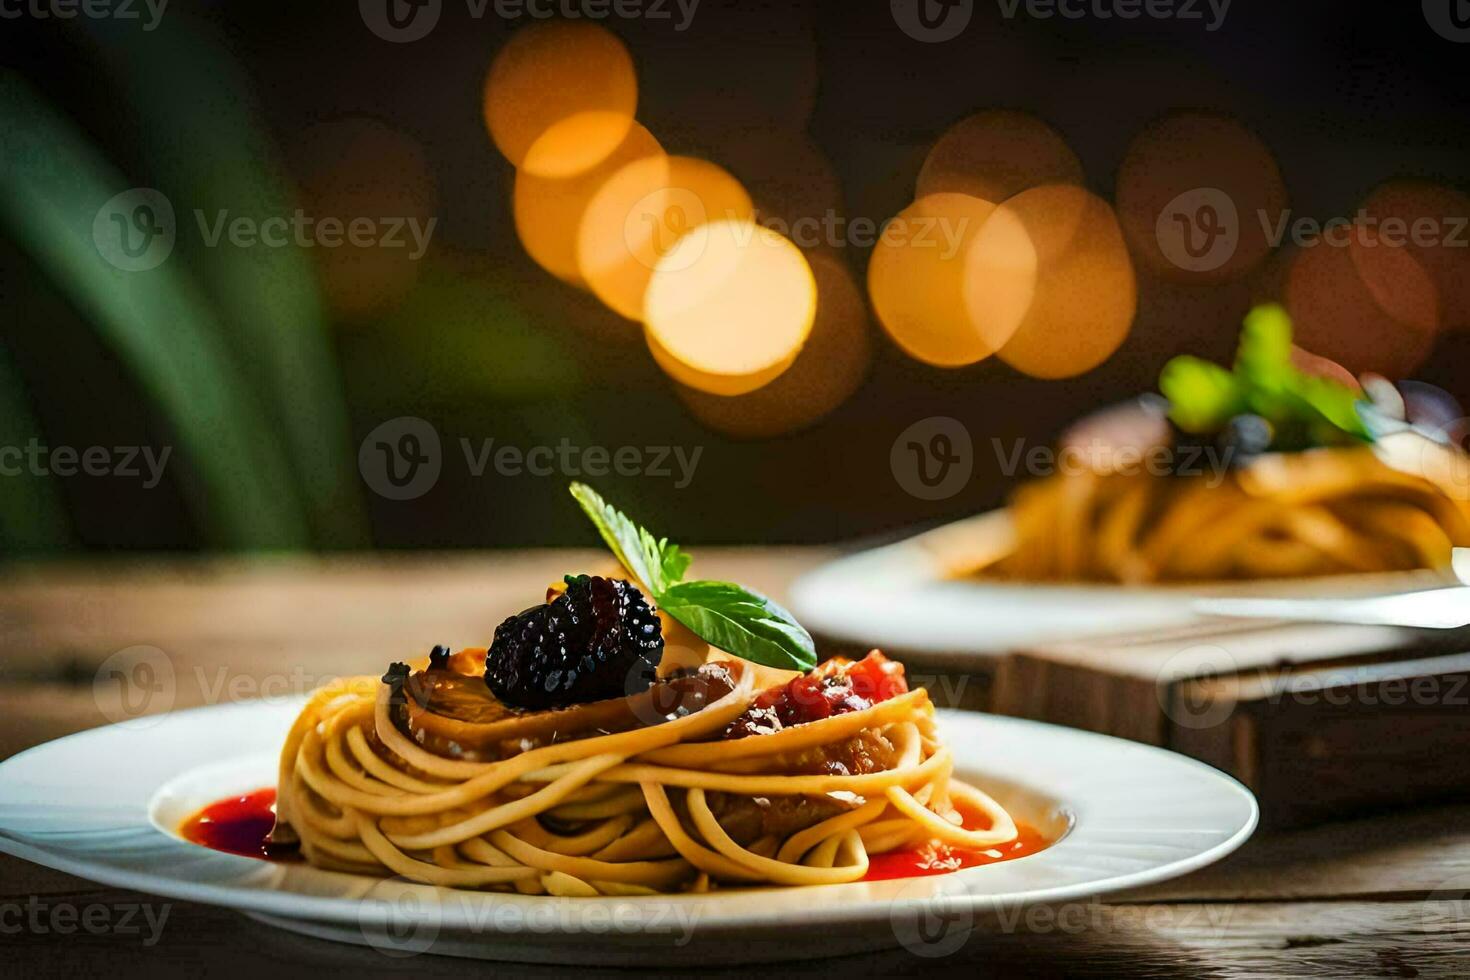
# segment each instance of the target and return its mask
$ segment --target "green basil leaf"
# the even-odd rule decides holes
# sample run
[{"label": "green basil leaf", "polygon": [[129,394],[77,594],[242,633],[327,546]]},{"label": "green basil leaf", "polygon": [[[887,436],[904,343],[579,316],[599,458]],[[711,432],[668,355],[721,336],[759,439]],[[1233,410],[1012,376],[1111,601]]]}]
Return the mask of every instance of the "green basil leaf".
[{"label": "green basil leaf", "polygon": [[1285,309],[1277,304],[1265,304],[1253,308],[1245,317],[1236,355],[1235,371],[1248,385],[1269,389],[1277,389],[1290,386],[1298,374],[1292,363],[1292,323]]},{"label": "green basil leaf", "polygon": [[1189,356],[1180,356],[1172,359],[1165,365],[1160,377],[1160,390],[1170,404],[1170,418],[1183,430],[1193,433],[1215,432],[1244,407],[1244,393],[1236,376],[1226,369],[1204,360]]},{"label": "green basil leaf", "polygon": [[593,489],[581,483],[571,483],[570,491],[621,565],[651,591],[656,602],[673,585],[681,580],[690,562],[690,556],[664,538],[657,538],[608,503]]},{"label": "green basil leaf", "polygon": [[1361,394],[1332,379],[1302,374],[1297,380],[1296,394],[1309,408],[1336,429],[1357,440],[1372,440],[1372,435],[1358,409],[1363,399]]},{"label": "green basil leaf", "polygon": [[662,609],[707,642],[745,660],[773,668],[807,671],[816,665],[815,647],[811,636],[788,611],[764,595],[733,583],[717,581],[695,581],[673,585],[659,600]]},{"label": "green basil leaf", "polygon": [[[664,591],[682,581],[692,560],[691,556],[676,545],[667,542],[667,539],[658,539],[657,545],[660,553],[659,562],[660,570],[664,583]],[[651,535],[644,531],[643,535],[650,539]]]}]

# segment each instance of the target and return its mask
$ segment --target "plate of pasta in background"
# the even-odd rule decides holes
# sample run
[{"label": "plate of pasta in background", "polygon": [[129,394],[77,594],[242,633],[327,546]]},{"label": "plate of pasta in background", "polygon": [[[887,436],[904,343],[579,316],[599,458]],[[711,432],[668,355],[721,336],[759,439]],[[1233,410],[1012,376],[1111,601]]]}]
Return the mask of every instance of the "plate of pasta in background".
[{"label": "plate of pasta in background", "polygon": [[1428,384],[1352,374],[1292,344],[1291,322],[1281,307],[1263,305],[1246,317],[1235,362],[1228,368],[1188,356],[1169,361],[1160,377],[1160,392],[1092,414],[1062,434],[1051,473],[1018,486],[1006,507],[832,562],[795,584],[792,605],[821,635],[938,653],[1000,653],[1028,643],[1185,625],[1197,619],[1190,600],[1204,596],[1357,596],[1404,592],[1455,584],[1454,549],[1470,546],[1470,422],[1452,395]]},{"label": "plate of pasta in background", "polygon": [[951,710],[908,679],[902,664],[874,650],[859,659],[819,658],[810,634],[778,603],[737,583],[690,579],[688,554],[633,522],[587,487],[572,490],[617,560],[617,570],[571,571],[552,585],[527,584],[538,601],[504,620],[485,647],[439,645],[287,700],[244,702],[139,718],[42,745],[0,764],[0,850],[110,885],[225,906],[291,931],[373,946],[393,956],[427,952],[510,960],[595,964],[756,962],[900,947],[942,954],[1009,922],[1029,904],[1067,902],[1172,878],[1220,859],[1245,841],[1257,823],[1256,801],[1238,782],[1208,766],[1156,748],[1038,723]]}]

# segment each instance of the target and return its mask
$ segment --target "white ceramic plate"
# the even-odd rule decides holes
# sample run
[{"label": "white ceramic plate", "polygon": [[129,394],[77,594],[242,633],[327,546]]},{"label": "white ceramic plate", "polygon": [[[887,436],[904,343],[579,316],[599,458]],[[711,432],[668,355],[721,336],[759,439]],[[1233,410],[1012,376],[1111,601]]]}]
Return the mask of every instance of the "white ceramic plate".
[{"label": "white ceramic plate", "polygon": [[223,854],[186,842],[174,833],[183,818],[220,798],[274,784],[277,748],[302,701],[278,703],[243,703],[142,718],[44,744],[0,764],[0,850],[109,885],[232,908],[296,932],[375,946],[391,956],[425,951],[508,960],[585,964],[724,963],[831,955],[904,945],[927,955],[948,952],[994,928],[1017,928],[1017,910],[1036,903],[1065,903],[1175,877],[1213,862],[1240,846],[1257,824],[1257,805],[1247,789],[1214,769],[1176,754],[1108,737],[1032,722],[969,713],[941,712],[943,730],[963,773],[1056,843],[1032,856],[941,876],[801,889],[762,889],[667,897],[561,899],[443,889]]},{"label": "white ceramic plate", "polygon": [[956,554],[974,550],[974,541],[1002,542],[1009,532],[1005,512],[994,511],[835,560],[805,575],[791,586],[791,609],[806,627],[827,637],[898,652],[913,651],[963,661],[967,656],[993,656],[1038,643],[1183,626],[1200,620],[1191,603],[1202,597],[1239,596],[1341,597],[1395,593],[1455,584],[1454,574],[1428,571],[1153,587],[1090,584],[1010,583],[951,575]]}]

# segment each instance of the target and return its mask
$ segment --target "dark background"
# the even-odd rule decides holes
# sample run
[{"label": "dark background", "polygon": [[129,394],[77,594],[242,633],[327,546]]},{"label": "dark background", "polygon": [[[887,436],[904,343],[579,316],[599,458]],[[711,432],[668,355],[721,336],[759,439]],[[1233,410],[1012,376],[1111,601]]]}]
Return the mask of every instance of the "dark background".
[{"label": "dark background", "polygon": [[[70,118],[133,185],[159,186],[170,159],[227,170],[240,147],[160,126],[129,75],[142,58],[184,106],[203,75],[232,91],[239,117],[273,152],[290,187],[302,182],[293,157],[316,126],[348,117],[370,116],[417,143],[431,184],[438,229],[411,291],[368,316],[327,317],[326,339],[347,409],[349,461],[366,433],[393,416],[421,415],[445,438],[444,475],[421,499],[392,503],[355,484],[365,516],[359,535],[314,537],[311,547],[447,548],[590,543],[590,535],[563,494],[564,477],[471,477],[455,444],[460,437],[510,443],[704,447],[693,484],[679,491],[670,479],[609,477],[595,481],[607,495],[673,538],[697,542],[819,542],[880,534],[997,505],[1009,490],[989,439],[1050,441],[1078,413],[1152,387],[1161,364],[1180,351],[1227,359],[1241,318],[1273,270],[1227,286],[1177,286],[1139,272],[1140,311],[1128,341],[1102,368],[1066,381],[1031,380],[992,358],[970,368],[940,371],[907,358],[871,324],[876,352],[866,381],[844,405],[808,429],[767,440],[732,440],[695,420],[650,358],[636,329],[535,266],[518,245],[509,212],[512,169],[491,144],[481,117],[482,80],[497,49],[521,23],[469,16],[463,3],[447,0],[438,28],[414,44],[388,44],[366,29],[354,4],[175,1],[154,33],[122,40],[116,26],[27,18],[0,23],[5,62]],[[1237,0],[1215,33],[1199,21],[1002,18],[995,3],[977,1],[969,29],[946,44],[920,44],[897,28],[887,2],[735,3],[702,0],[688,30],[676,33],[672,21],[603,20],[630,48],[640,76],[639,118],[671,152],[721,158],[733,144],[804,130],[840,177],[847,215],[883,221],[908,204],[925,151],[951,123],[983,108],[1023,108],[1055,126],[1081,158],[1091,190],[1109,198],[1128,141],[1151,120],[1174,108],[1205,108],[1238,118],[1274,151],[1297,215],[1348,216],[1379,181],[1405,175],[1470,187],[1470,92],[1463,83],[1470,50],[1431,31],[1420,4]],[[172,423],[156,411],[135,372],[89,329],[86,315],[23,247],[8,238],[0,251],[1,333],[43,436],[54,445],[170,444]],[[219,544],[200,526],[187,454],[154,491],[126,481],[80,477],[58,480],[67,549],[202,549]],[[934,414],[959,418],[976,438],[975,479],[960,495],[933,503],[907,495],[890,470],[889,449],[903,428]],[[1466,399],[1470,338],[1448,331],[1417,373]],[[868,254],[850,247],[842,255],[860,278]]]}]

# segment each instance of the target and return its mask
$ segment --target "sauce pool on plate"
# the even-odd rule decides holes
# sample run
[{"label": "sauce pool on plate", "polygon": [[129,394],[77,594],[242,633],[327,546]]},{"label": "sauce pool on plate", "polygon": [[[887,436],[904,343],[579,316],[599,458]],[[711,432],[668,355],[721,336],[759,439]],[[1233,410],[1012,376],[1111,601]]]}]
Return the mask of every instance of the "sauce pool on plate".
[{"label": "sauce pool on plate", "polygon": [[294,856],[295,848],[283,848],[269,842],[268,838],[275,821],[276,788],[263,788],[250,793],[224,799],[203,808],[185,820],[180,827],[180,834],[188,841],[222,852],[266,859],[279,859]]},{"label": "sauce pool on plate", "polygon": [[[862,881],[876,881],[944,874],[968,868],[1011,860],[1041,851],[1050,844],[1035,829],[1017,821],[1018,836],[1011,841],[990,848],[978,849],[958,847],[934,840],[917,847],[870,856],[870,869]],[[983,815],[960,808],[963,827],[969,831],[989,828],[989,820]]]},{"label": "sauce pool on plate", "polygon": [[[275,821],[276,789],[263,788],[250,793],[224,799],[205,807],[184,821],[180,828],[181,835],[191,842],[223,852],[258,858],[277,860],[296,856],[295,847],[283,848],[267,840]],[[875,881],[935,875],[1022,857],[1043,850],[1048,844],[1034,828],[1018,823],[1018,837],[1012,841],[985,849],[967,849],[933,841],[916,848],[893,851],[871,857],[869,871],[862,880]],[[965,813],[964,827],[975,830],[985,822]]]}]

